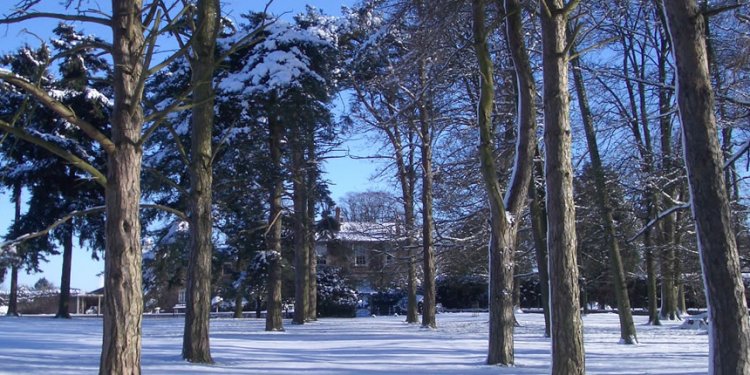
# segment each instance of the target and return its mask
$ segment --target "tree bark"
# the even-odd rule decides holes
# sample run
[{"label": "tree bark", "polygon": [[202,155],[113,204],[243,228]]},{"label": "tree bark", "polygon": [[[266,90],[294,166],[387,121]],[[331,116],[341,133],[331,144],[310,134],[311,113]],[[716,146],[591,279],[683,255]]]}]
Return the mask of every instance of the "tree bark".
[{"label": "tree bark", "polygon": [[218,0],[199,0],[196,5],[197,28],[194,32],[192,43],[191,69],[192,103],[191,159],[190,172],[191,181],[190,200],[190,257],[188,265],[188,279],[186,295],[186,308],[182,355],[187,361],[197,363],[212,363],[209,339],[209,320],[211,309],[211,284],[212,236],[213,222],[211,213],[212,205],[212,137],[214,118],[214,96],[213,79],[215,67],[215,50],[216,40],[220,26],[220,4]]},{"label": "tree bark", "polygon": [[648,324],[658,326],[662,324],[661,323],[658,305],[657,277],[656,272],[656,263],[653,251],[653,244],[651,230],[648,228],[644,234],[644,247],[647,276],[648,315],[649,317]]},{"label": "tree bark", "polygon": [[315,248],[315,208],[317,200],[317,191],[316,187],[318,178],[317,173],[316,151],[314,137],[313,136],[307,146],[307,179],[306,183],[307,189],[306,239],[306,244],[309,253],[308,302],[307,321],[317,321],[317,256]]},{"label": "tree bark", "polygon": [[[243,299],[245,295],[247,287],[247,281],[250,276],[246,275],[242,277],[237,287],[235,299],[234,303],[234,307],[233,318],[242,318],[244,308]],[[244,255],[240,253],[237,260],[235,264],[236,272],[241,274],[247,272],[247,262]]]},{"label": "tree bark", "polygon": [[533,158],[535,147],[535,86],[523,38],[520,2],[513,0],[505,0],[506,34],[516,73],[519,105],[516,151],[513,175],[504,202],[498,181],[492,132],[492,113],[494,105],[494,89],[492,60],[487,43],[487,32],[485,24],[485,1],[474,0],[472,4],[474,45],[480,68],[480,89],[478,111],[478,121],[480,137],[479,154],[482,174],[490,205],[491,238],[489,247],[490,271],[490,328],[487,363],[509,365],[514,363],[513,331],[515,323],[513,296],[514,257],[517,233],[517,217],[523,208],[532,174]]},{"label": "tree bark", "polygon": [[416,181],[415,158],[415,146],[413,138],[413,130],[408,131],[409,143],[406,153],[401,137],[401,132],[398,125],[393,123],[392,131],[385,129],[394,150],[396,158],[397,174],[402,193],[402,199],[404,211],[404,227],[406,240],[404,245],[406,249],[407,265],[407,306],[406,323],[418,323],[417,288],[416,282],[417,274],[416,244],[415,237],[415,215],[414,202]]},{"label": "tree bark", "polygon": [[[588,147],[595,184],[595,201],[602,216],[601,218],[604,230],[606,244],[609,249],[610,267],[620,324],[621,342],[625,344],[638,344],[637,336],[632,314],[625,274],[623,267],[619,244],[617,239],[612,207],[606,183],[604,170],[597,142],[596,132],[594,128],[592,113],[589,104],[587,92],[585,87],[579,57],[572,60],[574,84],[578,97],[578,101]],[[571,48],[572,54],[576,55],[575,48]]]},{"label": "tree bark", "polygon": [[282,207],[283,184],[281,159],[282,153],[281,144],[283,136],[283,128],[276,117],[272,115],[269,118],[269,144],[273,177],[271,181],[269,192],[269,228],[267,232],[266,240],[268,251],[271,255],[267,257],[269,265],[266,326],[265,331],[283,331],[282,308],[282,257],[281,253]]},{"label": "tree bark", "polygon": [[[14,263],[11,267],[10,289],[8,310],[5,316],[19,316],[18,309],[18,274],[19,266]],[[13,262],[19,262],[16,258]]]},{"label": "tree bark", "polygon": [[551,295],[552,359],[552,374],[574,375],[585,373],[585,366],[580,307],[576,250],[575,211],[573,196],[571,154],[571,131],[569,119],[569,106],[566,40],[567,17],[571,9],[565,7],[562,0],[541,0],[541,19],[544,93],[544,136],[546,163],[545,173],[547,189],[546,204],[548,215],[548,246]]},{"label": "tree bark", "polygon": [[[13,258],[11,266],[10,285],[10,292],[8,304],[8,310],[5,316],[19,316],[18,309],[18,275],[21,259],[20,255],[16,249],[16,253]],[[15,214],[14,219],[15,223],[19,223],[21,216],[21,207],[22,189],[21,184],[16,183],[13,188],[13,193],[15,205]]]},{"label": "tree bark", "polygon": [[532,234],[534,242],[539,281],[540,285],[543,311],[545,324],[544,337],[550,337],[550,304],[548,263],[547,246],[546,240],[547,232],[547,215],[544,205],[545,195],[543,162],[537,148],[536,155],[539,159],[535,161],[534,169],[535,173],[532,179],[529,194],[531,197],[530,210],[532,229]]},{"label": "tree bark", "polygon": [[716,374],[750,374],[750,325],[740,269],[738,250],[732,227],[729,203],[723,177],[723,159],[718,139],[714,109],[714,96],[710,81],[705,40],[704,20],[695,0],[680,1],[666,0],[663,3],[672,42],[677,74],[677,99],[682,128],[685,161],[691,196],[691,206],[695,222],[706,294],[709,308],[710,332],[710,359],[709,372]]},{"label": "tree bark", "polygon": [[72,222],[65,225],[63,229],[63,258],[58,311],[55,317],[60,318],[70,319],[69,304],[70,299],[71,277],[72,257],[73,249],[73,226]]},{"label": "tree bark", "polygon": [[112,0],[113,70],[114,107],[111,117],[113,151],[108,152],[106,195],[106,244],[103,319],[103,340],[99,374],[140,374],[141,326],[143,309],[142,286],[142,262],[139,211],[142,150],[140,146],[141,132],[144,120],[141,102],[143,95],[141,84],[145,73],[143,65],[144,39],[141,18],[142,0]]},{"label": "tree bark", "polygon": [[[421,145],[421,162],[423,171],[422,182],[422,231],[423,269],[423,290],[422,327],[436,328],[436,295],[435,274],[436,270],[433,233],[434,222],[433,217],[433,182],[432,159],[432,144],[431,123],[428,106],[422,98],[419,107],[419,117]],[[425,61],[420,61],[419,71],[421,84],[426,84],[426,79]]]},{"label": "tree bark", "polygon": [[304,168],[305,166],[303,146],[302,135],[297,134],[296,144],[292,146],[292,169],[293,191],[294,219],[293,225],[295,257],[295,309],[294,313],[293,324],[304,324],[308,316],[309,260],[309,252],[306,245],[307,239],[306,227],[305,223],[307,219],[307,197]]},{"label": "tree bark", "polygon": [[[677,266],[676,249],[675,245],[677,240],[676,212],[662,219],[661,227],[662,263],[662,303],[659,318],[673,320],[679,319],[678,294],[677,280],[679,276]],[[667,70],[669,47],[668,35],[661,36],[658,58],[658,67],[659,81],[666,87],[659,87],[659,122],[661,154],[661,174],[668,181],[673,180],[676,168],[673,161],[671,103],[672,105],[671,91],[666,88],[669,84]],[[668,183],[662,187],[664,195],[674,199],[676,188],[676,183]]]}]

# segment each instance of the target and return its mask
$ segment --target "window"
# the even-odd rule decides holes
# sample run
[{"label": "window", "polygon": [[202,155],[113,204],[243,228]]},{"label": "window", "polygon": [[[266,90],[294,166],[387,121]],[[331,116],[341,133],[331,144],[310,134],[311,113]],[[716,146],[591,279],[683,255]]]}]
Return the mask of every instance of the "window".
[{"label": "window", "polygon": [[385,264],[388,265],[389,265],[393,263],[393,256],[389,254],[386,254],[385,260]]},{"label": "window", "polygon": [[363,266],[367,265],[367,259],[366,252],[365,250],[361,248],[355,247],[355,266]]},{"label": "window", "polygon": [[317,265],[325,265],[327,264],[327,260],[325,256],[318,256],[317,259]]}]

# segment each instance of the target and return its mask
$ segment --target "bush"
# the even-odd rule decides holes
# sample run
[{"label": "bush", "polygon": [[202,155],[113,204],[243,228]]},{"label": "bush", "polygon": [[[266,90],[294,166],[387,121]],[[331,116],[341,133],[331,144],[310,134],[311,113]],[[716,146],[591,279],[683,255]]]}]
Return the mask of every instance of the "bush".
[{"label": "bush", "polygon": [[488,289],[487,278],[480,276],[464,276],[462,277],[448,277],[438,278],[436,286],[437,300],[441,302],[444,307],[449,309],[472,308],[488,308]]},{"label": "bush", "polygon": [[340,269],[331,267],[319,268],[317,272],[317,308],[318,316],[323,317],[355,317],[358,300],[356,292],[347,286],[345,280],[340,277]]}]

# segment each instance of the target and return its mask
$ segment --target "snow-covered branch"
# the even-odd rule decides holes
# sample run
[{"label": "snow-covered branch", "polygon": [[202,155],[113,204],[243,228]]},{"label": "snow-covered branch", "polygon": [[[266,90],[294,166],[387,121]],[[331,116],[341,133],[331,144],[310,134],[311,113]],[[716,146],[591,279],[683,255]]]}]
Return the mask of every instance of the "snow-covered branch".
[{"label": "snow-covered branch", "polygon": [[0,70],[0,80],[4,81],[22,90],[37,99],[40,103],[60,116],[66,121],[74,125],[79,128],[88,136],[99,143],[106,152],[110,154],[115,151],[115,145],[109,138],[90,123],[78,117],[71,109],[55,99],[46,91],[23,78],[6,70]]}]

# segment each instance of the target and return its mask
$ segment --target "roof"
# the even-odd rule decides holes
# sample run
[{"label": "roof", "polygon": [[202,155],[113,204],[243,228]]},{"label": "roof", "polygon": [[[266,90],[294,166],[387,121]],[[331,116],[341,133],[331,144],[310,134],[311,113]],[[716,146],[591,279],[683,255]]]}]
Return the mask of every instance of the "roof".
[{"label": "roof", "polygon": [[358,222],[346,222],[341,223],[340,230],[334,234],[334,238],[341,241],[352,242],[379,242],[392,241],[397,239],[401,236],[400,229],[396,223],[380,223]]}]

